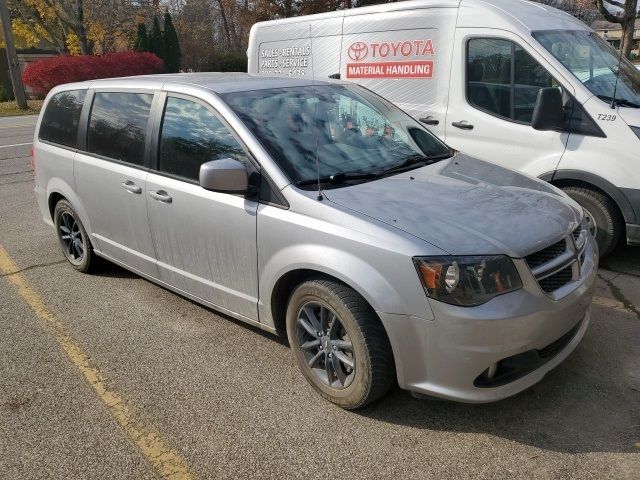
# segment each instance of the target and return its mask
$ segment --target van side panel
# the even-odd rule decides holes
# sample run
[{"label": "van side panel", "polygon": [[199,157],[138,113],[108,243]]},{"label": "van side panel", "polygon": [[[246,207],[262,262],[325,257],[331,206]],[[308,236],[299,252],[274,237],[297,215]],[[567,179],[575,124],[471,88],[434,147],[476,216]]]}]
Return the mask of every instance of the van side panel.
[{"label": "van side panel", "polygon": [[417,118],[431,116],[440,123],[429,128],[444,139],[444,121],[448,99],[449,77],[457,8],[429,8],[410,11],[399,11],[345,16],[340,72],[343,80],[354,81],[374,91]]},{"label": "van side panel", "polygon": [[312,78],[325,79],[339,72],[342,25],[342,16],[340,12],[327,18],[312,16],[302,17],[288,21],[267,22],[255,25],[251,31],[248,72],[274,76],[297,76],[305,78]]}]

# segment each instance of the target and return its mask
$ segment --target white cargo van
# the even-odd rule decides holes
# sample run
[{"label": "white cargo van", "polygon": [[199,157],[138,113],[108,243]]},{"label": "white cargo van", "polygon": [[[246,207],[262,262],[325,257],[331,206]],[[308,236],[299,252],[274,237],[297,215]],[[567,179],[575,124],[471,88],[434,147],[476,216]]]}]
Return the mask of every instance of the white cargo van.
[{"label": "white cargo van", "polygon": [[[357,82],[395,103],[428,126],[451,147],[488,161],[513,168],[546,180],[559,187],[584,207],[603,254],[609,253],[621,238],[633,245],[640,245],[640,72],[627,60],[620,62],[616,53],[591,30],[572,16],[553,8],[522,0],[417,0],[258,23],[251,30],[248,54],[249,72],[300,76],[320,79],[335,78]],[[368,125],[346,107],[341,111],[342,128],[383,136],[384,125]]]}]

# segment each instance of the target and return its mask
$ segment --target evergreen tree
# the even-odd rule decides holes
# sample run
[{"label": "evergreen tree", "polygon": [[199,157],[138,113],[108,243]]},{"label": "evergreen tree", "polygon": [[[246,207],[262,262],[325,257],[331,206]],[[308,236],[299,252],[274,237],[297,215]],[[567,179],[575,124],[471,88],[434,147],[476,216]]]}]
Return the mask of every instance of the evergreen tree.
[{"label": "evergreen tree", "polygon": [[160,26],[157,16],[154,16],[153,25],[151,33],[149,40],[149,51],[153,53],[160,58],[164,60],[165,55],[164,48],[164,40]]},{"label": "evergreen tree", "polygon": [[150,49],[149,40],[149,36],[147,32],[146,25],[143,23],[139,23],[137,29],[137,34],[134,45],[134,50],[139,51],[149,51]]},{"label": "evergreen tree", "polygon": [[174,27],[170,13],[166,10],[164,17],[164,50],[166,71],[170,73],[175,73],[179,71],[181,53],[177,33]]}]

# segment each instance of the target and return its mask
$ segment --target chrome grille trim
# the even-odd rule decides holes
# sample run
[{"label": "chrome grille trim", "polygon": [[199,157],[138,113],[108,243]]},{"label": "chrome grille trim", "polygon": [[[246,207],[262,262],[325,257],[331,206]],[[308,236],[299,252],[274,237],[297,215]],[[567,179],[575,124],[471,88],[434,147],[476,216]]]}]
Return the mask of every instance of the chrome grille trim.
[{"label": "chrome grille trim", "polygon": [[[541,289],[548,295],[555,299],[554,293],[570,283],[579,279],[581,268],[581,260],[586,249],[586,242],[578,252],[576,246],[576,240],[578,240],[584,227],[579,225],[563,239],[524,258]],[[541,261],[547,259],[547,261]]]},{"label": "chrome grille trim", "polygon": [[564,253],[547,263],[541,265],[535,268],[531,269],[532,272],[537,279],[545,278],[547,276],[551,275],[557,271],[562,269],[573,257],[573,252],[567,249]]}]

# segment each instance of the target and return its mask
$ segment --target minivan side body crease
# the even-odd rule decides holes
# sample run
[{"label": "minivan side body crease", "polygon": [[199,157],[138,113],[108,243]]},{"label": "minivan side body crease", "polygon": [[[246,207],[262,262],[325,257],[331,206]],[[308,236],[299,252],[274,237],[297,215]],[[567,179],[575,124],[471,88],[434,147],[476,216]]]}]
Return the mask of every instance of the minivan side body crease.
[{"label": "minivan side body crease", "polygon": [[34,139],[35,192],[42,218],[55,229],[63,254],[77,271],[90,272],[103,258],[208,307],[274,333],[286,334],[303,375],[322,396],[345,408],[359,408],[381,397],[394,382],[416,394],[474,403],[497,401],[531,387],[572,352],[586,332],[598,261],[597,246],[585,220],[582,208],[559,189],[545,182],[451,150],[413,118],[368,89],[351,83],[235,74],[177,74],[98,80],[55,87],[46,97]]}]

